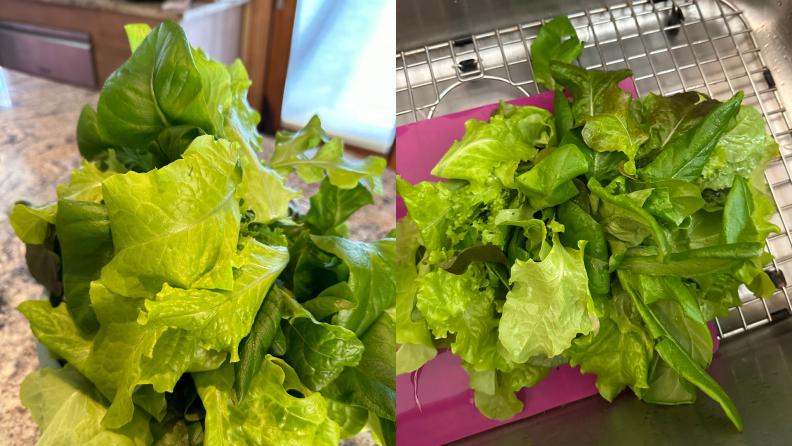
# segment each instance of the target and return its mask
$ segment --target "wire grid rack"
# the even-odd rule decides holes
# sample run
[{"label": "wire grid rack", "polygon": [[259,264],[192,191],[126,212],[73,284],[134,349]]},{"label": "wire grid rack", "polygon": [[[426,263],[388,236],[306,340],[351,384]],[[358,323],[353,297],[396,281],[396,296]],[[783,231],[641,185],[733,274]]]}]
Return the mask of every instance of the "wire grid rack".
[{"label": "wire grid rack", "polygon": [[[792,221],[792,177],[786,159],[792,156],[792,132],[788,115],[779,98],[774,79],[764,60],[751,28],[738,8],[724,0],[662,1],[643,0],[614,6],[567,14],[581,39],[586,42],[582,55],[575,63],[589,69],[631,69],[638,93],[642,96],[651,93],[666,95],[687,91],[697,91],[724,102],[740,89],[746,93],[742,103],[756,107],[765,119],[767,131],[779,142],[782,156],[772,162],[765,175],[778,210],[772,220],[782,231],[769,237],[765,248],[776,258],[765,268],[781,285],[770,299],[758,299],[742,285],[739,291],[743,306],[730,308],[728,317],[715,319],[718,337],[725,338],[788,316],[792,311],[790,291],[783,278],[792,272],[792,233],[788,223]],[[396,53],[397,126],[477,106],[534,94],[544,91],[534,80],[530,51],[531,44],[547,20],[540,20]],[[488,80],[488,88],[475,88]],[[672,20],[672,14],[679,18],[680,11],[684,20]]]}]

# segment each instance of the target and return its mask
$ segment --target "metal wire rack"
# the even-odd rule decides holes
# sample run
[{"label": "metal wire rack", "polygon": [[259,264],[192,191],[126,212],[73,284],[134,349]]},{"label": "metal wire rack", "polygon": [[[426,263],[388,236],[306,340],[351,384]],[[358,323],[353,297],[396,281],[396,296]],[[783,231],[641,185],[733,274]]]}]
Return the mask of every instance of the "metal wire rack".
[{"label": "metal wire rack", "polygon": [[[792,272],[792,231],[788,223],[792,222],[792,177],[786,160],[792,156],[792,132],[787,111],[780,100],[772,74],[765,63],[750,26],[738,8],[725,0],[644,0],[620,5],[567,14],[581,39],[586,42],[582,55],[575,63],[589,69],[631,69],[638,93],[642,96],[651,93],[666,95],[687,91],[697,91],[724,102],[740,89],[746,93],[742,104],[754,106],[763,114],[768,132],[779,142],[782,155],[771,164],[765,175],[778,210],[772,221],[782,229],[781,233],[769,236],[766,248],[776,259],[764,269],[783,283],[770,299],[758,299],[743,286],[739,287],[743,307],[731,307],[729,316],[714,320],[719,337],[725,338],[788,316],[792,311],[789,288],[782,278]],[[397,126],[480,105],[534,94],[543,91],[534,79],[530,50],[531,44],[547,20],[540,20],[447,41],[396,54]],[[465,101],[459,102],[458,90],[464,90]],[[484,89],[475,87],[486,81],[490,85]]]}]

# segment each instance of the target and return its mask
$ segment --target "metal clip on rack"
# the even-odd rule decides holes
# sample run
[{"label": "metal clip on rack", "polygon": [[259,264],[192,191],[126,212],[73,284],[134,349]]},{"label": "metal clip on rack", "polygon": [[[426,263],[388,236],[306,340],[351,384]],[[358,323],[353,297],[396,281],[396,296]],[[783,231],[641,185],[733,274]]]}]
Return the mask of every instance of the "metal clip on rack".
[{"label": "metal clip on rack", "polygon": [[[688,91],[698,91],[723,102],[741,89],[745,92],[744,104],[756,107],[765,119],[767,131],[779,142],[782,156],[772,162],[765,175],[778,210],[772,221],[782,229],[781,233],[768,238],[766,248],[776,259],[764,268],[777,286],[776,292],[770,299],[759,299],[744,287],[740,286],[740,297],[744,306],[731,308],[727,317],[715,319],[718,334],[722,339],[786,317],[792,312],[792,303],[784,277],[792,266],[792,177],[786,159],[792,155],[792,132],[787,111],[781,104],[774,79],[764,60],[752,30],[739,9],[729,2],[721,0],[646,0],[568,14],[581,40],[586,42],[583,53],[576,63],[589,69],[632,69],[638,93],[642,96],[651,93],[666,95]],[[530,46],[546,19],[459,38],[396,54],[397,126],[490,103],[539,93],[531,63]]]}]

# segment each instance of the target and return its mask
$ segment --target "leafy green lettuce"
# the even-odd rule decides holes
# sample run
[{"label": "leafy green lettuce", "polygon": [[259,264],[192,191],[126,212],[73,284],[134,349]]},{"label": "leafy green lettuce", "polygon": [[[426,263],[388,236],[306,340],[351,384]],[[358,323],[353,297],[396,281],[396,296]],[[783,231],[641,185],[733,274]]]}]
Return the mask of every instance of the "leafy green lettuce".
[{"label": "leafy green lettuce", "polygon": [[533,46],[533,66],[539,83],[571,93],[571,102],[562,91],[555,91],[554,104],[554,127],[537,139],[539,126],[514,125],[539,114],[532,108],[501,103],[488,122],[468,121],[465,136],[451,147],[432,173],[449,181],[410,183],[397,179],[397,188],[408,210],[398,229],[396,307],[397,373],[413,372],[435,356],[437,348],[449,346],[463,361],[478,409],[489,418],[505,421],[524,409],[514,392],[539,382],[553,367],[567,362],[584,373],[596,374],[599,393],[610,402],[628,387],[645,402],[668,405],[693,404],[698,388],[719,403],[738,430],[743,424],[731,400],[705,370],[712,360],[713,343],[707,322],[742,304],[737,289],[742,283],[758,297],[771,297],[778,289],[764,269],[774,257],[764,250],[768,235],[780,230],[769,220],[776,210],[762,173],[779,151],[756,110],[742,104],[743,92],[722,103],[697,92],[634,99],[617,85],[632,74],[629,70],[590,70],[571,64],[579,52],[579,42],[567,18],[557,18],[543,27]]},{"label": "leafy green lettuce", "polygon": [[[16,232],[28,246],[28,260],[35,277],[53,291],[51,301],[25,301],[19,307],[37,338],[66,367],[56,371],[46,369],[28,376],[21,397],[43,432],[40,444],[187,445],[266,444],[333,445],[367,427],[389,446],[395,444],[395,322],[390,314],[396,303],[396,244],[393,237],[370,243],[348,240],[347,219],[383,191],[381,177],[386,161],[372,156],[358,162],[344,158],[342,141],[327,139],[317,116],[298,133],[278,133],[275,153],[267,164],[258,160],[262,138],[255,129],[261,117],[247,104],[248,75],[240,61],[225,67],[188,43],[181,27],[168,20],[153,29],[141,24],[126,27],[133,55],[104,85],[96,112],[86,105],[78,123],[78,146],[85,159],[70,183],[58,187],[58,202],[40,207],[17,205],[10,220]],[[287,187],[285,176],[296,170],[306,182],[322,182],[305,215],[290,204],[302,194]]]}]

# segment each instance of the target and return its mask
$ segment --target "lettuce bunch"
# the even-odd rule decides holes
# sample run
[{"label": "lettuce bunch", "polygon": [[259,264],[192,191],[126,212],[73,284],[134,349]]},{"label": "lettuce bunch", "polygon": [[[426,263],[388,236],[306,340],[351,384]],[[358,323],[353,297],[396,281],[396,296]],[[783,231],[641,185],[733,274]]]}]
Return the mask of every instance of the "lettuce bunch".
[{"label": "lettuce bunch", "polygon": [[[245,100],[250,81],[240,60],[226,67],[189,45],[183,30],[170,20],[151,30],[145,25],[127,26],[133,56],[105,82],[96,111],[85,105],[78,125],[78,146],[85,159],[68,184],[58,186],[58,201],[42,207],[15,206],[10,222],[27,247],[31,273],[52,292],[50,301],[26,301],[18,308],[29,319],[34,335],[64,367],[38,371],[25,378],[20,397],[42,430],[40,445],[333,445],[369,426],[385,444],[395,444],[395,332],[389,310],[395,303],[395,238],[369,243],[350,241],[344,220],[382,193],[383,159],[345,160],[341,140],[328,140],[317,117],[298,133],[278,133],[275,151],[266,165],[256,159],[262,140],[255,127],[260,118]],[[294,171],[306,182],[322,182],[306,215],[289,206],[301,193],[286,186],[284,176]]]},{"label": "lettuce bunch", "polygon": [[[632,72],[588,70],[554,59],[580,50],[569,20],[562,16],[543,28],[534,45],[534,67],[546,66],[555,90],[554,115],[544,110],[501,103],[488,122],[467,121],[465,136],[451,147],[431,173],[449,181],[411,185],[399,178],[396,185],[410,213],[397,225],[397,373],[412,372],[434,357],[438,348],[447,347],[464,360],[477,406],[485,416],[500,420],[511,418],[524,407],[513,392],[538,383],[558,364],[579,365],[582,373],[596,373],[599,393],[610,402],[627,387],[645,402],[670,405],[694,403],[698,388],[718,402],[739,430],[743,424],[729,397],[705,371],[712,359],[713,344],[707,321],[727,315],[729,307],[741,304],[737,287],[744,283],[757,297],[771,297],[776,287],[763,268],[774,258],[763,249],[768,234],[780,231],[769,219],[775,211],[762,173],[778,152],[778,144],[766,133],[762,117],[753,107],[741,105],[743,92],[722,103],[692,91],[665,97],[651,95],[635,100],[616,85]],[[571,102],[559,89],[571,92]]]}]

